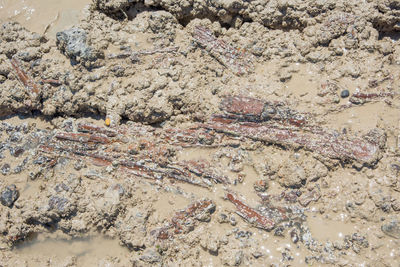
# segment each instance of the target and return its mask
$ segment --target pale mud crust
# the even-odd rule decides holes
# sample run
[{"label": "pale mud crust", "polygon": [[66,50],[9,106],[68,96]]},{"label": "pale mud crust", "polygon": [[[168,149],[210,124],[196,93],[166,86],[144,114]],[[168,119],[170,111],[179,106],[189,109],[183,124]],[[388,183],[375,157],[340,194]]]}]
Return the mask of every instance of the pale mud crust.
[{"label": "pale mud crust", "polygon": [[[398,1],[250,1],[231,0],[215,1],[180,0],[110,1],[94,0],[88,14],[76,25],[50,37],[31,32],[16,22],[5,22],[0,29],[0,240],[0,266],[304,266],[396,266],[400,258],[400,43],[400,5]],[[55,248],[54,255],[44,252]]]}]

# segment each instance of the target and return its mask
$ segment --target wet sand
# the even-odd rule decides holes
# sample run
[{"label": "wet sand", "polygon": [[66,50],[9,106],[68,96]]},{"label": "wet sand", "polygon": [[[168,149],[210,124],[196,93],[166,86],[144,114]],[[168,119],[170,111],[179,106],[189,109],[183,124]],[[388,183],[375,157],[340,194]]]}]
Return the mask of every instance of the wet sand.
[{"label": "wet sand", "polygon": [[300,4],[238,1],[235,5],[228,1],[183,7],[179,1],[93,1],[57,3],[53,1],[4,1],[0,2],[0,21],[3,25],[0,34],[0,116],[0,266],[161,266],[396,266],[400,258],[400,183],[399,179],[400,161],[400,55],[398,9],[397,1],[350,3],[347,9],[340,3]]}]

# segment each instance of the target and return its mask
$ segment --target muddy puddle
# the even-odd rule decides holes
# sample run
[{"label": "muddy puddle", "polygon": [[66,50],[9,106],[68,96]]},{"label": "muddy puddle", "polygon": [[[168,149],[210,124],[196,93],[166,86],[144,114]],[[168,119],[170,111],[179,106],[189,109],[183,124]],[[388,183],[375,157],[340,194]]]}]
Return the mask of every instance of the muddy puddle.
[{"label": "muddy puddle", "polygon": [[31,240],[16,246],[13,251],[17,255],[22,259],[29,259],[30,265],[28,266],[42,266],[40,262],[35,263],[35,258],[39,256],[42,257],[46,257],[53,260],[70,261],[80,266],[97,266],[99,261],[103,260],[105,265],[108,258],[117,257],[121,259],[126,259],[129,253],[129,249],[120,246],[118,241],[112,239],[99,236],[92,236],[81,238],[73,238],[63,239],[62,237],[50,236],[43,237],[45,236],[38,235]]},{"label": "muddy puddle", "polygon": [[0,23],[4,23],[6,21],[16,21],[25,27],[34,32],[41,34],[45,34],[50,38],[54,39],[57,32],[77,24],[87,10],[87,9],[91,1],[75,1],[57,2],[50,0],[42,0],[38,1],[34,0],[20,0],[16,1],[2,0],[0,3]]}]

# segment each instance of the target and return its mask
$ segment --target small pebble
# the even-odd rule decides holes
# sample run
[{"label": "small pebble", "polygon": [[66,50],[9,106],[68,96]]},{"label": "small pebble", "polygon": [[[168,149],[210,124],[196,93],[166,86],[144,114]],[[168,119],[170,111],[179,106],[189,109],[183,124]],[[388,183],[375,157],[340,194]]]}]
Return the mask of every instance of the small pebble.
[{"label": "small pebble", "polygon": [[346,98],[350,95],[349,90],[343,90],[340,95],[341,95],[342,98]]},{"label": "small pebble", "polygon": [[12,207],[12,206],[19,196],[19,193],[15,185],[13,184],[9,186],[8,186],[2,191],[0,196],[1,204],[8,207]]}]

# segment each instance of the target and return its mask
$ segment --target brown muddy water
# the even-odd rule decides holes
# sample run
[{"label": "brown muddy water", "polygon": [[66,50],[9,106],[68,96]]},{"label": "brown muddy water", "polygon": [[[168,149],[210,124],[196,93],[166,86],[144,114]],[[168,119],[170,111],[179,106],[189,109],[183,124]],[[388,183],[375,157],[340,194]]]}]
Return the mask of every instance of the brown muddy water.
[{"label": "brown muddy water", "polygon": [[86,12],[90,1],[86,0],[80,1],[73,0],[73,1],[34,0],[19,0],[15,1],[9,0],[0,0],[0,23],[7,21],[16,21],[31,31],[41,34],[45,34],[53,38],[55,37],[55,33],[78,23],[83,14]]},{"label": "brown muddy water", "polygon": [[38,235],[38,236],[15,247],[14,252],[19,258],[30,258],[30,266],[44,266],[39,262],[35,263],[35,257],[40,256],[55,260],[58,259],[66,259],[79,266],[98,266],[99,262],[99,259],[117,257],[121,259],[125,259],[128,258],[129,250],[121,246],[118,241],[100,236],[92,236],[81,238],[72,238],[67,239],[53,235],[44,236]]}]

